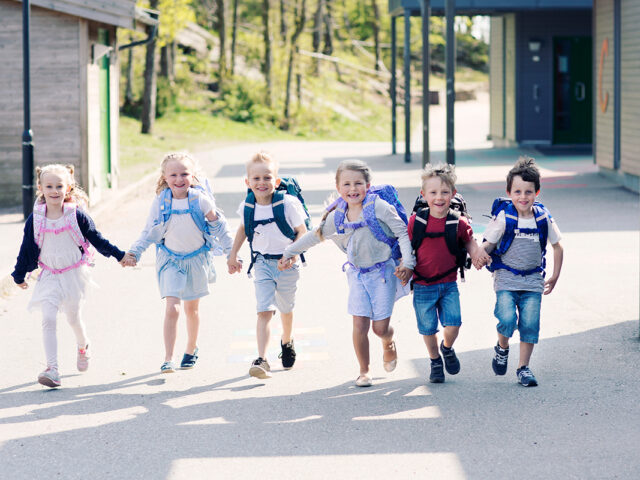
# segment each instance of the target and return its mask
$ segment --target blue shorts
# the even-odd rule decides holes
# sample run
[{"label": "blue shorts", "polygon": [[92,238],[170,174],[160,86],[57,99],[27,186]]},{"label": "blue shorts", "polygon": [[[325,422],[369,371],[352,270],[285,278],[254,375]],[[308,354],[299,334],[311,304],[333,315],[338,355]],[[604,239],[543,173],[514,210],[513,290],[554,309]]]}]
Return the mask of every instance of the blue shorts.
[{"label": "blue shorts", "polygon": [[504,336],[510,338],[518,328],[521,342],[534,344],[538,343],[540,323],[541,293],[530,291],[510,291],[502,290],[496,292],[496,302],[494,314],[498,320],[497,331]]},{"label": "blue shorts", "polygon": [[162,249],[158,249],[156,255],[156,271],[161,298],[174,297],[186,301],[194,300],[209,295],[209,285],[215,278],[213,267],[208,254],[204,252],[187,259],[178,259],[170,255]]},{"label": "blue shorts", "polygon": [[438,320],[443,327],[450,326],[458,327],[461,326],[461,313],[458,286],[456,282],[450,282],[427,285],[414,284],[413,302],[416,315],[418,330],[421,335],[435,335],[438,331]]},{"label": "blue shorts", "polygon": [[299,267],[298,263],[294,264],[290,269],[283,271],[279,271],[277,267],[278,259],[266,259],[259,254],[254,265],[254,281],[257,306],[257,312],[262,312],[279,310],[282,313],[288,313],[292,312],[295,304],[295,295],[297,288],[297,282],[300,276]]},{"label": "blue shorts", "polygon": [[366,273],[362,273],[356,269],[349,267],[346,272],[349,285],[348,310],[349,315],[367,317],[374,321],[386,319],[391,316],[396,298],[396,293],[398,278],[394,275],[396,263],[393,259],[389,259],[385,263],[383,268],[373,270]]}]

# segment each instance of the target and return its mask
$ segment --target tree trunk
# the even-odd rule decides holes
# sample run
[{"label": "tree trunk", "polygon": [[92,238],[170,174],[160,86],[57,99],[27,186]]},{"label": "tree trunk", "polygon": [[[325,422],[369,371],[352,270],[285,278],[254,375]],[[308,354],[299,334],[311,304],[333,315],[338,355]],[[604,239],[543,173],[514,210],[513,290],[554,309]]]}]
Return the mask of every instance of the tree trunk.
[{"label": "tree trunk", "polygon": [[289,129],[290,115],[290,103],[291,83],[295,57],[297,50],[297,41],[304,28],[306,20],[306,0],[300,0],[300,5],[296,4],[295,14],[296,20],[296,27],[291,37],[290,44],[288,65],[287,70],[286,89],[284,111],[282,129]]},{"label": "tree trunk", "polygon": [[[316,11],[314,15],[312,35],[312,48],[315,53],[319,53],[322,38],[323,22],[323,14],[324,10],[325,0],[318,0],[317,5]],[[320,62],[318,58],[314,57],[313,60],[314,67],[314,71],[316,75],[319,73],[320,67]]]},{"label": "tree trunk", "polygon": [[227,66],[226,43],[226,27],[225,4],[225,0],[216,0],[217,9],[216,10],[217,22],[219,37],[220,54],[219,57],[219,80],[221,86],[227,74],[228,70]]},{"label": "tree trunk", "polygon": [[[128,59],[126,71],[125,101],[124,104],[127,106],[131,106],[133,103],[133,94],[132,90],[133,78],[133,49],[128,47]],[[129,37],[130,43],[134,42],[132,34]]]},{"label": "tree trunk", "polygon": [[323,53],[326,55],[332,55],[333,51],[333,29],[332,6],[332,0],[325,0],[326,4],[326,12],[323,17],[324,31],[324,44]]},{"label": "tree trunk", "polygon": [[286,41],[287,37],[287,25],[286,21],[285,2],[287,0],[280,0],[279,4],[280,6],[280,32],[281,38],[283,45]]},{"label": "tree trunk", "polygon": [[170,55],[168,45],[164,45],[160,50],[160,64],[159,75],[166,78],[169,78],[169,68],[170,61],[169,57]]},{"label": "tree trunk", "polygon": [[235,55],[236,51],[237,29],[238,25],[237,14],[238,0],[233,0],[233,7],[232,28],[232,32],[231,55],[231,75],[233,76],[235,72]]},{"label": "tree trunk", "polygon": [[375,51],[375,70],[378,71],[380,70],[381,55],[380,38],[380,15],[379,10],[377,4],[377,0],[371,0],[373,11],[372,25],[374,37]]},{"label": "tree trunk", "polygon": [[[144,77],[144,88],[141,123],[141,133],[146,134],[152,133],[156,112],[156,88],[157,84],[156,59],[156,46],[157,36],[147,44],[146,53]],[[150,9],[157,10],[158,5],[158,0],[150,0]]]},{"label": "tree trunk", "polygon": [[269,24],[270,0],[263,0],[262,18],[263,22],[263,39],[265,46],[264,58],[262,68],[266,84],[266,105],[271,107],[272,81],[272,41]]}]

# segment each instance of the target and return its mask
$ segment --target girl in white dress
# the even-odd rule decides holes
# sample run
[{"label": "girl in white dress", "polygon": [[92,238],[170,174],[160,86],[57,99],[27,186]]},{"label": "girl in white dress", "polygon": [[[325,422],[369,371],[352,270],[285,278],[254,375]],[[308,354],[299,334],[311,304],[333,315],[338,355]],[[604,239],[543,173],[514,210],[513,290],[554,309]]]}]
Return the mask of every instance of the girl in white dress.
[{"label": "girl in white dress", "polygon": [[119,261],[123,260],[125,253],[106,240],[96,229],[93,220],[78,206],[87,204],[87,197],[75,183],[73,165],[54,164],[36,168],[38,194],[33,211],[25,223],[23,240],[15,268],[12,275],[18,286],[24,289],[28,288],[25,278],[26,274],[40,267],[42,271],[39,276],[28,309],[40,308],[43,316],[42,320],[43,336],[47,367],[38,377],[38,382],[52,388],[59,387],[61,383],[58,369],[56,328],[58,311],[63,311],[75,334],[77,345],[77,369],[82,372],[88,370],[89,360],[88,350],[89,345],[81,315],[81,309],[90,281],[88,269],[92,264],[92,245],[106,257],[113,256]]}]

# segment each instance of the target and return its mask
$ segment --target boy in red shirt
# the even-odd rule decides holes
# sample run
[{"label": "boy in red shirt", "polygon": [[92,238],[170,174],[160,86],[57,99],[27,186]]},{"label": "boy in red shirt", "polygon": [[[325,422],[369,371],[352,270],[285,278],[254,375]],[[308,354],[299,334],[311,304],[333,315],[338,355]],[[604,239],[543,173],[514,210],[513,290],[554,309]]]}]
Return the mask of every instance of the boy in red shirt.
[{"label": "boy in red shirt", "polygon": [[[422,187],[421,194],[428,206],[425,237],[419,246],[415,246],[416,263],[413,279],[413,301],[419,332],[422,336],[427,348],[431,362],[430,383],[444,383],[443,360],[438,349],[438,321],[443,327],[444,331],[440,349],[444,358],[444,367],[449,374],[454,375],[460,371],[460,363],[452,347],[458,335],[461,322],[459,294],[456,281],[457,275],[456,257],[450,252],[445,240],[445,226],[452,218],[448,219],[451,201],[456,193],[455,184],[456,176],[452,166],[446,165],[433,166],[428,164],[422,174]],[[490,259],[487,253],[479,247],[473,237],[473,230],[464,216],[459,216],[457,231],[458,244],[465,247],[475,264],[486,264]],[[408,236],[413,240],[416,213],[408,221]],[[418,221],[424,222],[424,218],[418,217]]]}]

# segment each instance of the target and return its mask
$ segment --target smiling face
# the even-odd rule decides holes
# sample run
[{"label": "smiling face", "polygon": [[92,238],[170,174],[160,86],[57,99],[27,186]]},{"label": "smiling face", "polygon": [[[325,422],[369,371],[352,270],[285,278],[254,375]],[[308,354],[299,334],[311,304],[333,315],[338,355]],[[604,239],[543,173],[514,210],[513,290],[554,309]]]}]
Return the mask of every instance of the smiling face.
[{"label": "smiling face", "polygon": [[182,199],[188,197],[188,189],[193,183],[193,169],[186,162],[179,160],[170,160],[165,166],[163,174],[164,179],[171,190],[173,197],[178,199]]},{"label": "smiling face", "polygon": [[273,193],[281,181],[277,176],[277,172],[272,164],[267,162],[251,162],[247,168],[247,177],[245,181],[247,185],[254,193],[257,203],[262,204],[267,204],[271,203]]},{"label": "smiling face", "polygon": [[512,201],[520,217],[530,217],[534,214],[532,208],[539,192],[535,190],[535,183],[524,181],[521,176],[517,175],[513,177],[513,178],[510,190],[506,190],[508,195]]},{"label": "smiling face", "polygon": [[438,176],[434,176],[426,179],[423,184],[423,188],[421,192],[429,207],[429,214],[435,218],[442,218],[446,217],[452,199],[456,192],[456,190],[452,188]]},{"label": "smiling face", "polygon": [[41,173],[38,189],[42,194],[44,198],[48,208],[56,207],[61,208],[71,187],[68,176],[54,170],[51,171]]},{"label": "smiling face", "polygon": [[345,200],[349,206],[354,206],[361,205],[371,184],[366,181],[365,175],[362,172],[353,170],[345,169],[340,173],[337,185],[337,190],[343,200]]}]

